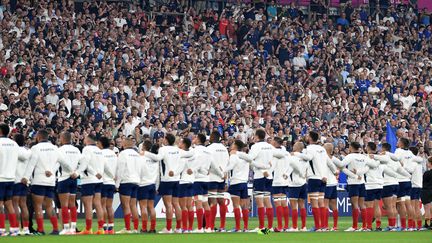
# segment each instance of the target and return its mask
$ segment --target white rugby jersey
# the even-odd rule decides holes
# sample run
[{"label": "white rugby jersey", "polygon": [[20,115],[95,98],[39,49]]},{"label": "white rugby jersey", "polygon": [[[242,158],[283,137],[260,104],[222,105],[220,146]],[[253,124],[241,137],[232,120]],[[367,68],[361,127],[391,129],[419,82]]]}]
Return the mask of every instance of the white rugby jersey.
[{"label": "white rugby jersey", "polygon": [[292,156],[290,156],[287,158],[290,166],[289,166],[292,170],[292,172],[288,174],[288,186],[291,187],[298,187],[302,186],[306,184],[307,172],[309,164],[309,160],[313,157],[306,154],[301,153],[297,152],[294,152]]},{"label": "white rugby jersey", "polygon": [[357,174],[364,178],[366,190],[378,189],[382,189],[383,187],[383,168],[384,167],[380,166],[380,161],[373,159],[372,159],[368,157],[366,163],[366,165],[358,170]]},{"label": "white rugby jersey", "polygon": [[231,154],[230,157],[229,162],[226,168],[225,167],[225,172],[231,172],[230,175],[230,185],[233,185],[243,183],[247,183],[249,178],[249,171],[250,165],[246,160],[242,159],[236,154]]},{"label": "white rugby jersey", "polygon": [[[180,171],[179,164],[180,158],[189,158],[194,154],[189,151],[184,151],[180,149],[176,146],[164,146],[160,147],[157,155],[153,153],[146,151],[145,155],[153,160],[157,161],[161,161],[160,165],[161,181],[164,182],[175,182],[180,180],[180,175],[181,169]],[[174,176],[170,177],[169,174],[170,170],[174,172]]]},{"label": "white rugby jersey", "polygon": [[283,187],[288,186],[289,181],[288,180],[287,176],[292,173],[292,169],[290,165],[290,161],[288,160],[289,154],[284,147],[280,147],[282,148],[275,148],[274,150],[275,154],[279,153],[283,156],[279,157],[273,156],[272,162],[271,162],[273,166],[273,181],[272,186],[279,187]]},{"label": "white rugby jersey", "polygon": [[412,187],[415,188],[422,188],[423,176],[422,164],[424,160],[422,157],[418,156],[414,156],[410,161],[410,162],[405,165],[404,163],[404,168],[411,173],[411,177]]},{"label": "white rugby jersey", "polygon": [[18,163],[20,149],[17,143],[11,139],[4,137],[0,137],[0,182],[14,182],[15,180]]},{"label": "white rugby jersey", "polygon": [[68,144],[60,147],[59,150],[63,155],[67,162],[70,168],[70,170],[65,167],[61,165],[60,164],[59,170],[60,174],[59,172],[58,181],[60,182],[70,178],[70,175],[74,173],[77,169],[79,163],[83,157],[79,149],[72,145]]},{"label": "white rugby jersey", "polygon": [[95,145],[88,145],[83,148],[82,152],[83,158],[79,164],[77,172],[80,175],[81,183],[82,184],[103,183],[103,178],[99,179],[95,176],[99,173],[102,177],[104,173],[104,167],[105,167],[103,155],[102,151]]},{"label": "white rugby jersey", "polygon": [[223,182],[224,180],[224,172],[229,161],[229,153],[227,149],[223,144],[219,143],[213,143],[208,146],[207,145],[207,149],[211,156],[210,155],[211,164],[209,172],[209,181],[212,182]]},{"label": "white rugby jersey", "polygon": [[323,146],[321,146],[316,144],[312,144],[307,146],[305,150],[307,154],[311,155],[312,157],[310,161],[309,162],[308,175],[308,179],[316,179],[321,180],[326,177],[328,176],[328,171],[326,166],[326,162],[328,157],[327,153]]},{"label": "white rugby jersey", "polygon": [[103,184],[108,185],[115,185],[115,181],[117,168],[118,158],[116,154],[113,150],[106,148],[108,149],[102,149],[102,154],[104,158],[104,169],[103,180]]},{"label": "white rugby jersey", "polygon": [[254,172],[254,179],[259,179],[264,178],[264,174],[266,171],[269,175],[268,179],[272,179],[272,169],[271,162],[273,158],[274,148],[272,145],[264,141],[260,141],[262,142],[255,143],[251,148],[248,155],[239,151],[238,156],[247,161],[251,162],[252,168]]},{"label": "white rugby jersey", "polygon": [[397,161],[393,159],[398,159],[397,158],[393,153],[387,152],[385,154],[379,155],[374,155],[374,159],[378,160],[382,163],[380,164],[386,165],[386,167],[384,167],[383,174],[383,186],[398,185],[399,183],[399,177],[402,176],[406,177],[410,177],[410,175],[401,165],[398,161]]},{"label": "white rugby jersey", "polygon": [[19,147],[19,157],[16,171],[15,176],[15,183],[21,183],[22,178],[24,177],[25,171],[28,165],[29,160],[31,155],[31,150],[28,149],[24,147]]},{"label": "white rugby jersey", "polygon": [[327,172],[327,177],[326,175],[327,181],[326,186],[328,187],[332,186],[336,186],[338,185],[338,181],[335,174],[337,173],[337,168],[333,161],[333,155],[331,159],[327,154],[326,166]]},{"label": "white rugby jersey", "polygon": [[156,184],[158,180],[159,176],[159,166],[160,168],[159,161],[157,161],[152,159],[145,154],[144,156],[140,156],[141,161],[140,163],[141,167],[140,172],[140,176],[141,180],[140,181],[139,186],[146,186]]},{"label": "white rugby jersey", "polygon": [[[340,168],[347,167],[348,170],[352,171],[356,170],[358,175],[359,171],[361,171],[365,169],[366,169],[367,163],[371,160],[367,155],[358,153],[350,153],[352,154],[348,154],[339,164],[337,160],[332,161]],[[348,185],[354,185],[365,184],[364,177],[363,176],[360,180],[352,178],[353,177],[348,177],[347,181]]]},{"label": "white rugby jersey", "polygon": [[[196,163],[195,165],[195,159],[193,155],[192,157],[186,158],[182,158],[180,159],[182,168],[181,166],[179,169],[180,173],[180,179],[179,183],[182,184],[192,184],[195,180],[195,176],[199,168],[198,167]],[[187,172],[190,168],[192,170],[192,174],[189,175]]]},{"label": "white rugby jersey", "polygon": [[139,185],[140,180],[140,168],[141,170],[140,161],[140,156],[137,151],[131,148],[129,148],[120,152],[118,157],[117,164],[117,185],[121,184],[130,183]]},{"label": "white rugby jersey", "polygon": [[[71,171],[72,169],[69,164],[63,153],[61,153],[58,147],[54,145],[50,142],[42,142],[35,145],[31,148],[31,155],[29,163],[24,174],[24,178],[29,179],[33,173],[33,178],[31,182],[32,185],[49,186],[55,186],[56,180],[55,174],[58,167],[58,162],[66,171]],[[48,177],[46,175],[46,171],[50,171],[52,175]]]},{"label": "white rugby jersey", "polygon": [[202,145],[199,145],[194,147],[194,152],[195,164],[197,164],[198,168],[199,168],[195,177],[195,181],[198,182],[209,182],[210,179],[209,174],[212,159],[210,153],[206,147]]},{"label": "white rugby jersey", "polygon": [[[398,160],[403,166],[406,170],[412,174],[413,170],[410,169],[412,159],[416,156],[409,150],[398,148],[397,148],[394,154],[397,158]],[[411,180],[411,176],[400,175],[399,180],[399,182],[410,182]]]}]

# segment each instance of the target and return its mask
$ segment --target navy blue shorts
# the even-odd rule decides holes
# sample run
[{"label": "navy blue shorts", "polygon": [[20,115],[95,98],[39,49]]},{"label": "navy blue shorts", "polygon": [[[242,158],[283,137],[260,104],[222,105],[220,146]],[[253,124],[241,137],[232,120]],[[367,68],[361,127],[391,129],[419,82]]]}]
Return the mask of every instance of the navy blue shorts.
[{"label": "navy blue shorts", "polygon": [[77,193],[77,180],[75,179],[69,178],[65,180],[57,183],[57,192],[60,194],[66,193],[75,194]]},{"label": "navy blue shorts", "polygon": [[0,199],[1,201],[5,201],[11,199],[13,195],[14,183],[15,182],[0,182]]},{"label": "navy blue shorts", "polygon": [[175,193],[177,198],[192,197],[194,194],[193,189],[193,185],[192,183],[188,183],[182,184],[179,183],[176,189],[177,193]]},{"label": "navy blue shorts", "polygon": [[194,194],[195,196],[200,195],[207,195],[208,193],[208,183],[206,182],[194,182],[193,187]]},{"label": "navy blue shorts", "polygon": [[144,200],[155,200],[156,192],[156,188],[154,184],[151,185],[143,186],[142,186],[138,188],[137,193],[137,198],[139,201]]},{"label": "navy blue shorts", "polygon": [[366,194],[365,201],[368,201],[381,200],[382,194],[382,189],[373,189],[369,190],[366,190]]},{"label": "navy blue shorts", "polygon": [[230,185],[228,191],[229,192],[231,196],[237,196],[241,198],[242,199],[246,199],[249,197],[248,194],[248,190],[247,183],[240,183],[238,184]]},{"label": "navy blue shorts", "polygon": [[85,184],[81,185],[81,196],[93,196],[97,193],[101,193],[102,185],[102,183],[92,183],[90,184]]},{"label": "navy blue shorts", "polygon": [[119,191],[120,195],[124,196],[128,196],[132,198],[136,198],[137,196],[138,185],[137,184],[129,183],[124,183],[119,185]]},{"label": "navy blue shorts", "polygon": [[113,199],[115,191],[115,185],[104,185],[106,184],[102,185],[101,193],[101,197],[104,198]]},{"label": "navy blue shorts", "polygon": [[327,199],[337,199],[337,186],[327,186],[325,190],[325,193],[324,198]]},{"label": "navy blue shorts", "polygon": [[173,196],[175,188],[178,183],[178,181],[175,181],[171,182],[160,182],[159,188],[158,190],[158,194],[162,196]]},{"label": "navy blue shorts", "polygon": [[384,186],[382,191],[381,194],[382,198],[395,197],[397,196],[399,186],[397,185],[387,185],[389,186]]},{"label": "navy blue shorts", "polygon": [[398,199],[399,198],[407,196],[410,196],[411,194],[412,185],[410,181],[406,182],[399,182],[399,187],[397,195]]},{"label": "navy blue shorts", "polygon": [[28,194],[28,186],[22,183],[15,183],[13,186],[13,196],[17,196],[21,197],[29,195]]},{"label": "navy blue shorts", "polygon": [[272,184],[273,180],[265,178],[261,178],[259,179],[254,179],[253,183],[253,187],[254,191],[259,192],[271,192],[272,190]]},{"label": "navy blue shorts", "polygon": [[288,190],[288,187],[284,186],[276,186],[272,187],[272,195],[279,194],[286,194]]},{"label": "navy blue shorts", "polygon": [[411,200],[419,200],[420,198],[421,192],[421,188],[412,188],[411,191],[411,196],[410,194]]},{"label": "navy blue shorts", "polygon": [[324,193],[326,189],[326,182],[325,184],[322,180],[316,179],[309,179],[307,185],[308,185],[307,190],[308,188],[308,193],[315,193],[317,192]]},{"label": "navy blue shorts", "polygon": [[47,197],[52,199],[53,197],[54,199],[55,191],[55,187],[53,186],[48,186],[36,185],[32,185],[31,188],[31,193],[36,195],[41,196]]},{"label": "navy blue shorts", "polygon": [[365,185],[363,184],[359,184],[355,185],[347,185],[347,189],[348,191],[349,197],[355,197],[353,196],[362,197],[366,197],[366,192]]},{"label": "navy blue shorts", "polygon": [[288,187],[288,193],[289,193],[288,197],[294,199],[302,199],[306,200],[307,198],[307,186],[305,183],[305,185],[298,187]]},{"label": "navy blue shorts", "polygon": [[208,185],[208,190],[214,190],[223,191],[225,188],[225,182],[209,182]]}]

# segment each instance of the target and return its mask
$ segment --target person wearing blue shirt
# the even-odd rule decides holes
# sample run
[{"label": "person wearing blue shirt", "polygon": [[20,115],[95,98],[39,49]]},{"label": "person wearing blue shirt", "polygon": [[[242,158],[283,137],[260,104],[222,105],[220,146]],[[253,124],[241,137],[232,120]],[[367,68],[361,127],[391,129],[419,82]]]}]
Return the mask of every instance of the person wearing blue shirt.
[{"label": "person wearing blue shirt", "polygon": [[99,122],[102,121],[103,117],[103,111],[99,108],[100,104],[98,101],[95,101],[94,104],[94,108],[90,110],[90,114],[94,115],[95,119],[95,122]]},{"label": "person wearing blue shirt", "polygon": [[346,19],[346,15],[347,14],[343,13],[340,15],[342,16],[337,19],[337,24],[342,26],[345,27],[349,25],[349,21]]},{"label": "person wearing blue shirt", "polygon": [[274,6],[275,2],[273,1],[272,0],[270,4],[267,8],[267,12],[268,18],[270,21],[274,18],[277,17],[277,9],[275,5]]},{"label": "person wearing blue shirt", "polygon": [[366,94],[370,85],[370,81],[366,79],[359,79],[361,80],[356,80],[356,86],[359,91],[360,91],[360,92],[362,96],[366,91]]}]

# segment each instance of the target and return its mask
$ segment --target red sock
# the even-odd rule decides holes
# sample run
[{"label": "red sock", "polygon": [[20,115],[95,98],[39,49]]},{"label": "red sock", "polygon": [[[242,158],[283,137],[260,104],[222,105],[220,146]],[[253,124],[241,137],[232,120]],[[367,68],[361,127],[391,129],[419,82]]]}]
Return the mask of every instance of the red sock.
[{"label": "red sock", "polygon": [[156,219],[151,219],[150,226],[150,230],[155,230],[156,226]]},{"label": "red sock", "polygon": [[86,219],[86,230],[91,230],[92,228],[92,219]]},{"label": "red sock", "polygon": [[223,205],[219,205],[220,213],[220,227],[221,229],[225,229],[226,220],[227,208],[227,207],[224,203]]},{"label": "red sock", "polygon": [[202,229],[203,225],[203,220],[204,210],[202,207],[201,209],[197,209],[196,212],[197,221],[198,229]]},{"label": "red sock", "polygon": [[381,220],[376,220],[376,228],[381,228]]},{"label": "red sock", "polygon": [[51,216],[50,220],[53,227],[53,231],[58,231],[58,220],[57,216]]},{"label": "red sock", "polygon": [[374,208],[366,208],[366,228],[368,229],[372,229],[372,223],[374,215]]},{"label": "red sock", "polygon": [[4,213],[0,213],[0,229],[5,229],[5,227],[6,215]]},{"label": "red sock", "polygon": [[211,220],[210,221],[209,228],[214,229],[215,225],[216,216],[217,212],[217,205],[213,205],[212,207],[211,205],[211,218],[210,218]]},{"label": "red sock", "polygon": [[293,228],[296,229],[297,229],[298,225],[298,210],[296,209],[292,209],[292,220]]},{"label": "red sock", "polygon": [[138,230],[139,226],[139,218],[134,218],[133,220],[134,230]]},{"label": "red sock", "polygon": [[172,228],[172,219],[168,219],[167,217],[166,222],[166,228],[167,230],[171,230]]},{"label": "red sock", "polygon": [[320,224],[321,228],[328,228],[328,222],[327,218],[328,210],[326,207],[320,207],[320,216],[321,222]]},{"label": "red sock", "polygon": [[187,230],[188,228],[188,211],[186,210],[182,210],[182,228],[183,230]]},{"label": "red sock", "polygon": [[23,220],[23,226],[24,228],[28,228],[29,226],[29,221],[27,220]]},{"label": "red sock", "polygon": [[265,218],[265,208],[263,207],[259,207],[258,210],[259,226],[260,229],[263,229],[264,228]]},{"label": "red sock", "polygon": [[333,226],[336,230],[338,227],[338,210],[336,209],[334,210],[333,211]]},{"label": "red sock", "polygon": [[366,220],[367,222],[366,217],[366,209],[361,209],[361,214],[362,224],[362,228],[366,228],[367,227],[366,224]]},{"label": "red sock", "polygon": [[408,219],[408,228],[415,228],[415,224],[413,219]]},{"label": "red sock", "polygon": [[417,228],[420,229],[422,228],[422,220],[417,220]]},{"label": "red sock", "polygon": [[359,213],[359,209],[353,209],[352,215],[352,219],[353,221],[352,226],[354,229],[358,229],[358,221]]},{"label": "red sock", "polygon": [[37,231],[40,232],[44,232],[44,220],[42,216],[41,218],[37,218],[36,220],[37,224]]},{"label": "red sock", "polygon": [[131,215],[130,214],[126,214],[125,216],[124,214],[124,221],[126,230],[130,230],[131,228],[131,221],[130,223],[131,219]]},{"label": "red sock", "polygon": [[147,226],[148,220],[146,218],[142,218],[142,229],[143,231],[147,231]]},{"label": "red sock", "polygon": [[284,223],[284,227],[282,228],[287,229],[289,228],[289,210],[288,206],[284,207],[283,206],[283,211]]},{"label": "red sock", "polygon": [[210,227],[211,225],[211,210],[205,210],[205,216],[206,228],[212,228]]},{"label": "red sock", "polygon": [[266,212],[268,223],[268,228],[271,229],[273,228],[273,223],[274,213],[273,208],[268,208],[267,207]]},{"label": "red sock", "polygon": [[71,207],[69,208],[70,212],[70,218],[71,222],[77,222],[77,208],[75,207]]},{"label": "red sock", "polygon": [[177,219],[176,217],[176,229],[181,229],[182,227],[182,219]]},{"label": "red sock", "polygon": [[312,212],[314,220],[315,229],[320,229],[320,220],[321,216],[320,213],[320,209],[318,208],[312,208]]},{"label": "red sock", "polygon": [[396,218],[390,218],[390,227],[395,227],[396,225]]},{"label": "red sock", "polygon": [[283,207],[281,206],[277,206],[276,208],[277,224],[278,224],[277,229],[281,230],[283,226],[282,225],[283,211]]},{"label": "red sock", "polygon": [[301,218],[302,228],[305,228],[306,226],[306,219],[307,215],[306,208],[301,208],[300,210],[300,214]]},{"label": "red sock", "polygon": [[61,208],[62,222],[64,224],[68,224],[69,222],[69,209],[67,207],[63,207]]},{"label": "red sock", "polygon": [[98,223],[98,229],[103,229],[103,227],[105,223],[105,221],[103,220],[99,220]]},{"label": "red sock", "polygon": [[8,214],[8,217],[11,229],[12,228],[18,228],[19,226],[17,221],[16,214]]},{"label": "red sock", "polygon": [[194,218],[194,211],[188,211],[189,221],[188,230],[192,231],[193,230]]},{"label": "red sock", "polygon": [[406,228],[406,218],[400,218],[401,224],[401,228],[404,229]]},{"label": "red sock", "polygon": [[249,209],[243,209],[242,212],[243,221],[244,225],[244,229],[246,229],[247,231],[248,227],[249,211]]},{"label": "red sock", "polygon": [[240,208],[234,208],[235,225],[235,229],[237,230],[241,230],[240,229],[241,225],[240,227],[241,215]]}]

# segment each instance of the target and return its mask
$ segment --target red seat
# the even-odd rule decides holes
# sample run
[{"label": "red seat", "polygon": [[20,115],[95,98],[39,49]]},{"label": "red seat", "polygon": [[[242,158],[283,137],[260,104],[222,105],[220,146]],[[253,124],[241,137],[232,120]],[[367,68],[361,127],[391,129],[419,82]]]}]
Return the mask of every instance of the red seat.
[{"label": "red seat", "polygon": [[298,3],[299,6],[309,6],[311,1],[309,0],[299,0]]}]

